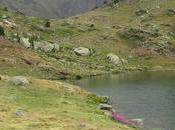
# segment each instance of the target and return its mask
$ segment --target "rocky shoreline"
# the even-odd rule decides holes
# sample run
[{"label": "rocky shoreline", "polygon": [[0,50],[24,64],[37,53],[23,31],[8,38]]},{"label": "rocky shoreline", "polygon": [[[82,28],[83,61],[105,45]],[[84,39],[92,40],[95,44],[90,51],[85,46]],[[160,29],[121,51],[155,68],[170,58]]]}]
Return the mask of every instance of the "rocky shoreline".
[{"label": "rocky shoreline", "polygon": [[97,109],[101,110],[102,112],[103,110],[104,115],[113,120],[119,123],[120,123],[130,126],[130,127],[139,128],[143,127],[144,122],[143,119],[128,119],[124,116],[121,114],[119,114],[115,108],[114,109],[111,102],[111,98],[108,96],[101,96],[102,101],[101,102],[97,107]]}]

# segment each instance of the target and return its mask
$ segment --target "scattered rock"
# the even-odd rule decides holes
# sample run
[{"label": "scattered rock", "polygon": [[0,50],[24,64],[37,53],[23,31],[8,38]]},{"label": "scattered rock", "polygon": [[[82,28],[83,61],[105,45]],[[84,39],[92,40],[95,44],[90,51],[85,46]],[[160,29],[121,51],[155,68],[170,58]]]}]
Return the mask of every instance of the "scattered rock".
[{"label": "scattered rock", "polygon": [[167,9],[166,11],[166,15],[170,16],[174,16],[175,14],[175,9]]},{"label": "scattered rock", "polygon": [[121,60],[120,59],[117,55],[111,53],[107,55],[107,57],[110,61],[112,63],[116,65],[117,65],[121,64]]},{"label": "scattered rock", "polygon": [[2,14],[2,19],[7,19],[8,17],[9,16],[3,15]]},{"label": "scattered rock", "polygon": [[33,44],[35,50],[40,50],[44,52],[49,52],[53,51],[54,47],[54,44],[52,44],[46,41],[37,41],[36,43],[36,40]]},{"label": "scattered rock", "polygon": [[121,63],[124,64],[128,64],[128,60],[122,59],[121,58]]},{"label": "scattered rock", "polygon": [[146,10],[141,9],[139,10],[138,10],[134,13],[138,16],[143,16],[143,15],[148,13],[148,11]]},{"label": "scattered rock", "polygon": [[104,111],[104,115],[110,118],[113,118],[114,117],[111,111]]},{"label": "scattered rock", "polygon": [[101,110],[111,110],[112,108],[112,106],[108,104],[101,104],[103,103],[99,104],[97,108]]},{"label": "scattered rock", "polygon": [[85,128],[86,126],[87,125],[82,123],[78,126],[81,128]]},{"label": "scattered rock", "polygon": [[31,42],[30,44],[29,38],[26,38],[22,37],[21,39],[20,37],[20,42],[24,47],[29,48],[31,47]]},{"label": "scattered rock", "polygon": [[24,86],[29,84],[29,82],[26,77],[22,76],[15,76],[16,77],[12,77],[10,80],[11,83],[15,85],[19,85]]},{"label": "scattered rock", "polygon": [[142,119],[130,119],[129,122],[131,125],[138,126],[142,126],[144,124]]},{"label": "scattered rock", "polygon": [[83,47],[77,47],[79,48],[75,48],[74,51],[77,55],[83,56],[87,56],[91,55],[91,51],[87,48]]},{"label": "scattered rock", "polygon": [[5,27],[12,28],[16,28],[18,26],[12,21],[10,21],[6,19],[3,19],[3,23]]},{"label": "scattered rock", "polygon": [[110,97],[108,96],[101,96],[102,100],[101,103],[108,104],[110,104]]},{"label": "scattered rock", "polygon": [[56,44],[54,44],[54,50],[56,51],[60,51],[60,45]]},{"label": "scattered rock", "polygon": [[19,109],[19,111],[18,109],[15,113],[16,116],[24,116],[24,111]]}]

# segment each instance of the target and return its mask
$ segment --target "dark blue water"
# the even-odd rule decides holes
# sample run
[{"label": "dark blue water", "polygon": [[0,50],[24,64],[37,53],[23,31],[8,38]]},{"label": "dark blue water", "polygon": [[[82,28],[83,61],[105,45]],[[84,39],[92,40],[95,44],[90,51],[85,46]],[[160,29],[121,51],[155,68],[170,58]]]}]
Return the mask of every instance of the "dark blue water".
[{"label": "dark blue water", "polygon": [[171,71],[167,71],[165,72],[144,72],[134,73],[115,75],[108,75],[88,78],[75,82],[83,88],[99,95],[107,95],[112,97],[113,106],[117,109],[118,112],[123,114],[128,118],[139,118],[144,119],[144,124],[145,130],[175,130],[175,72]]}]

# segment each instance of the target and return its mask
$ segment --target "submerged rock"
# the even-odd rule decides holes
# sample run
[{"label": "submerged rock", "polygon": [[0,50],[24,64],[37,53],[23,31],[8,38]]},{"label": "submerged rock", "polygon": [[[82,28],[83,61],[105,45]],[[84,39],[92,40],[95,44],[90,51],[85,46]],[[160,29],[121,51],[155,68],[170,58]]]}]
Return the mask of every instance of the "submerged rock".
[{"label": "submerged rock", "polygon": [[15,76],[16,77],[12,77],[10,80],[11,83],[15,85],[19,85],[24,86],[29,84],[29,82],[26,77],[22,76]]},{"label": "submerged rock", "polygon": [[142,126],[143,124],[143,119],[130,119],[129,122],[131,125],[138,126]]}]

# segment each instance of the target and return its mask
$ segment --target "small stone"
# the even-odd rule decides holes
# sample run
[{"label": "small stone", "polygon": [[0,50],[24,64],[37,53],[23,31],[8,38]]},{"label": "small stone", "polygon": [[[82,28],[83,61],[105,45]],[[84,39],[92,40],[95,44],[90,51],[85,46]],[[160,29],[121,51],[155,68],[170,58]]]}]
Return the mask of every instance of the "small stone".
[{"label": "small stone", "polygon": [[141,126],[145,123],[143,123],[143,119],[131,119],[130,118],[129,123],[136,126]]},{"label": "small stone", "polygon": [[12,77],[10,80],[11,83],[15,85],[19,85],[24,86],[29,84],[29,82],[26,77],[22,76],[15,76],[16,77]]},{"label": "small stone", "polygon": [[24,47],[29,48],[31,47],[31,43],[29,42],[29,38],[26,38],[22,37],[21,39],[20,37],[20,42]]},{"label": "small stone", "polygon": [[60,45],[56,44],[54,44],[54,50],[56,51],[60,51]]},{"label": "small stone", "polygon": [[17,110],[15,113],[16,116],[24,116],[24,111],[22,110]]},{"label": "small stone", "polygon": [[107,104],[101,104],[103,103],[99,104],[97,108],[101,110],[111,110],[112,108],[112,106]]},{"label": "small stone", "polygon": [[34,47],[35,50],[40,50],[44,52],[49,52],[53,51],[54,47],[54,44],[52,44],[46,41],[41,41],[39,42],[34,42],[34,45],[33,43]]},{"label": "small stone", "polygon": [[100,103],[109,104],[110,100],[110,97],[108,96],[101,96],[102,100],[102,102]]},{"label": "small stone", "polygon": [[114,65],[118,65],[121,64],[121,60],[120,59],[117,55],[111,53],[107,55],[107,57],[111,63],[116,64]]},{"label": "small stone", "polygon": [[82,123],[82,124],[79,125],[80,128],[85,128],[86,126],[86,125]]},{"label": "small stone", "polygon": [[108,111],[104,111],[104,115],[110,118],[113,118],[114,117],[112,113],[113,112]]}]

